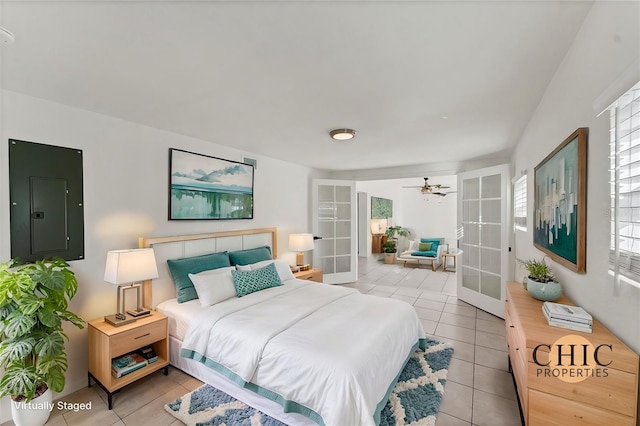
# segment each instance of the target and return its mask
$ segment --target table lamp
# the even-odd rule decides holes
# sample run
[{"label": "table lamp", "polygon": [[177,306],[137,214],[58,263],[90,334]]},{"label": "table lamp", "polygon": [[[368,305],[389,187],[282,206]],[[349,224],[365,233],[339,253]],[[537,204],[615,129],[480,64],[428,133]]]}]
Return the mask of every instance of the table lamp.
[{"label": "table lamp", "polygon": [[[159,277],[154,252],[152,248],[145,248],[141,249],[117,250],[108,251],[105,269],[104,280],[118,286],[117,305],[117,314],[105,316],[105,321],[115,326],[120,326],[134,321],[139,317],[145,316],[150,314],[150,310],[142,308],[142,281]],[[137,289],[137,309],[125,311],[125,298],[126,290]]]},{"label": "table lamp", "polygon": [[301,233],[299,234],[289,234],[289,250],[297,252],[296,259],[296,266],[304,266],[304,251],[314,250],[314,239],[313,234],[309,233]]}]

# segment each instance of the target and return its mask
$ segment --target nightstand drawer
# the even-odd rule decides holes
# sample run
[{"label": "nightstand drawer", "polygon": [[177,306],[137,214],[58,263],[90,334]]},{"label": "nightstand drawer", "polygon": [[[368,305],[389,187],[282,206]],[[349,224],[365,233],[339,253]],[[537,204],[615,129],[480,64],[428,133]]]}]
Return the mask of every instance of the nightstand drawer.
[{"label": "nightstand drawer", "polygon": [[323,277],[323,273],[321,269],[311,269],[307,271],[302,271],[294,273],[294,277],[298,279],[312,281],[322,283]]},{"label": "nightstand drawer", "polygon": [[146,325],[116,334],[111,337],[111,356],[114,357],[127,353],[166,338],[167,334],[167,322],[166,318],[162,320],[153,322]]}]

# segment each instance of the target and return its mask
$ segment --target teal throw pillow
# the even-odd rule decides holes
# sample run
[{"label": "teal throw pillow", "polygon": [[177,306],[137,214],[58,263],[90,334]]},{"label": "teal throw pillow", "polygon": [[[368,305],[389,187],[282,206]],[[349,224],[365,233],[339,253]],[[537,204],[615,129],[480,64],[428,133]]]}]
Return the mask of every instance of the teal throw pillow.
[{"label": "teal throw pillow", "polygon": [[432,245],[432,243],[420,243],[419,246],[419,251],[431,251]]},{"label": "teal throw pillow", "polygon": [[199,298],[198,297],[196,290],[188,275],[198,273],[207,270],[211,270],[231,266],[228,252],[223,252],[185,258],[167,260],[167,264],[176,288],[176,295],[178,303],[182,303]]},{"label": "teal throw pillow", "polygon": [[429,250],[438,252],[437,251],[440,244],[440,239],[428,239],[422,238],[421,240],[420,238],[420,243],[431,243],[431,248]]},{"label": "teal throw pillow", "polygon": [[271,250],[269,246],[263,246],[256,248],[229,252],[229,256],[231,265],[246,265],[272,259],[272,255]]},{"label": "teal throw pillow", "polygon": [[264,267],[254,270],[244,271],[232,270],[231,272],[238,297],[242,297],[261,290],[282,285],[275,264],[272,263]]}]

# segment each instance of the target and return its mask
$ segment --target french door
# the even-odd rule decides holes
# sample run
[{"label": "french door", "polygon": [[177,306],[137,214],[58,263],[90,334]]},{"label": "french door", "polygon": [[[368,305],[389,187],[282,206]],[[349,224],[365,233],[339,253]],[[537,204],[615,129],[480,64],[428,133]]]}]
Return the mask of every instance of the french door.
[{"label": "french door", "polygon": [[509,169],[507,164],[493,167],[458,174],[458,228],[462,228],[463,234],[459,248],[464,252],[458,259],[459,270],[457,276],[457,298],[462,300],[503,319],[506,281],[508,270],[508,225],[510,216],[509,203]]},{"label": "french door", "polygon": [[313,234],[322,238],[315,241],[314,255],[314,265],[318,265],[323,271],[323,283],[334,284],[350,283],[357,281],[357,229],[356,212],[357,202],[356,200],[355,181],[312,179]]}]

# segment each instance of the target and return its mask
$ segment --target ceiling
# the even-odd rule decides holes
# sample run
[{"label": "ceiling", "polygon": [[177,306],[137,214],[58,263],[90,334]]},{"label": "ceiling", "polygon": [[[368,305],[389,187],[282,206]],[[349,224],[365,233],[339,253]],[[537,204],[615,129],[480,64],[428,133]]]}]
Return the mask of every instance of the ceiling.
[{"label": "ceiling", "polygon": [[[2,46],[2,88],[263,155],[326,170],[354,170],[468,160],[495,155],[507,155],[518,140],[593,3],[582,1],[273,1],[233,2],[179,1],[5,1],[0,2],[0,24],[15,34],[15,43]],[[352,141],[332,141],[328,131],[341,127],[354,128],[358,133]]]}]

